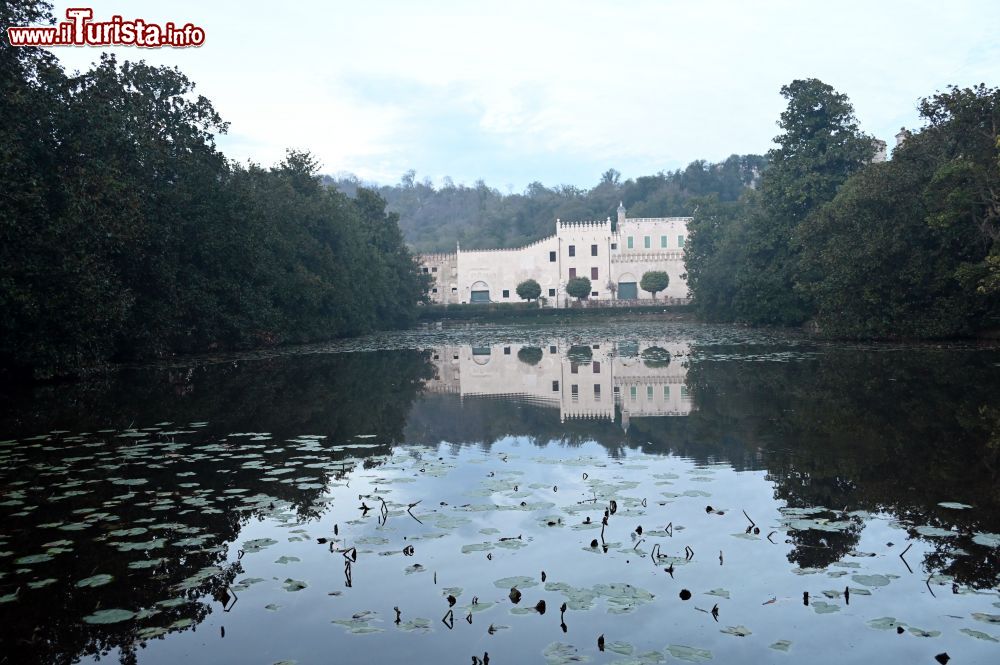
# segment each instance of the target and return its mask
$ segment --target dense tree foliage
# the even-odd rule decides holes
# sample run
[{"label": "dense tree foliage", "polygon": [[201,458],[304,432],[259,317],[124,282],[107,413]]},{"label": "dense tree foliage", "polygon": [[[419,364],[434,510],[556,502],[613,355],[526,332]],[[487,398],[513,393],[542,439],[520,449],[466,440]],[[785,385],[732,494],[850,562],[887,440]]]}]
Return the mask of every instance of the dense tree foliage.
[{"label": "dense tree foliage", "polygon": [[953,89],[924,100],[919,108],[928,125],[910,136],[887,163],[870,163],[875,150],[871,139],[858,130],[848,99],[817,80],[796,81],[781,90],[790,102],[779,123],[783,129],[759,188],[730,203],[713,196],[700,200],[691,225],[686,259],[689,283],[697,310],[707,319],[796,325],[812,319],[825,334],[846,337],[939,337],[967,334],[1000,324],[1000,143],[1000,91],[984,87]]},{"label": "dense tree foliage", "polygon": [[[583,220],[615,218],[618,204],[623,201],[631,217],[683,216],[691,214],[696,198],[715,194],[722,201],[736,201],[746,188],[757,181],[767,161],[759,155],[734,155],[715,165],[699,159],[682,169],[621,181],[617,171],[610,169],[592,189],[583,189],[571,186],[548,188],[537,182],[531,184],[521,193],[504,194],[480,181],[473,186],[455,185],[449,178],[437,189],[429,180],[418,182],[414,171],[407,172],[398,185],[378,187],[378,191],[388,203],[388,208],[400,214],[400,224],[407,242],[418,252],[453,251],[458,241],[465,248],[517,247],[554,234],[554,219]],[[361,183],[354,175],[326,179],[327,183],[352,197]]]},{"label": "dense tree foliage", "polygon": [[[0,54],[0,278],[0,369],[43,375],[62,374],[111,360],[159,357],[170,353],[300,342],[408,324],[426,288],[392,215],[376,192],[361,189],[352,199],[320,185],[316,162],[307,154],[291,152],[283,163],[271,169],[230,164],[216,148],[213,137],[227,128],[208,100],[193,93],[194,84],[177,70],[115,60],[106,54],[90,71],[68,75],[48,51],[1,45]],[[5,10],[4,24],[45,23],[50,9],[43,4],[16,3]]]},{"label": "dense tree foliage", "polygon": [[591,281],[586,277],[576,277],[568,279],[565,289],[568,295],[579,300],[587,298],[591,292]]},{"label": "dense tree foliage", "polygon": [[649,271],[644,273],[640,281],[640,288],[652,294],[654,300],[657,292],[664,290],[669,286],[669,275],[663,271]]},{"label": "dense tree foliage", "polygon": [[530,301],[539,298],[541,294],[541,286],[535,279],[529,279],[520,283],[516,288],[516,293],[521,299]]}]

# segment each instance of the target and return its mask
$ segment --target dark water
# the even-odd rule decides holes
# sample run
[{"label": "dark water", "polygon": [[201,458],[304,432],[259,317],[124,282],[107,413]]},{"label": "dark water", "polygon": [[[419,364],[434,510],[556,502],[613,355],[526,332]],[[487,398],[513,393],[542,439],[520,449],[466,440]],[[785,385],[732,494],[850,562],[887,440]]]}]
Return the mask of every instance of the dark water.
[{"label": "dark water", "polygon": [[969,345],[907,347],[822,345],[788,335],[703,326],[624,324],[583,329],[513,328],[414,331],[268,355],[205,359],[158,367],[126,369],[91,382],[5,394],[0,412],[0,663],[140,662],[145,663],[467,663],[488,653],[490,663],[821,662],[932,662],[946,652],[954,663],[1000,662],[1000,350]]}]

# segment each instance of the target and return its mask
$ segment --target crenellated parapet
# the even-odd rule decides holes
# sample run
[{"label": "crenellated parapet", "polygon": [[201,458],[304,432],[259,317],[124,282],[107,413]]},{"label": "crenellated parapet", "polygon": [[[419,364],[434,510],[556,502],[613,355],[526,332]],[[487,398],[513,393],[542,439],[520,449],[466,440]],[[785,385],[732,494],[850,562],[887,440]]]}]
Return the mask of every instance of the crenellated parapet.
[{"label": "crenellated parapet", "polygon": [[621,249],[616,253],[611,256],[612,263],[645,263],[661,261],[681,261],[684,257],[684,252],[680,250],[654,251]]},{"label": "crenellated parapet", "polygon": [[556,220],[558,232],[564,229],[573,230],[603,230],[610,231],[611,227],[611,220],[609,218],[605,220],[573,221],[563,221],[559,219]]},{"label": "crenellated parapet", "polygon": [[421,254],[416,257],[419,263],[424,264],[439,264],[457,261],[457,253],[432,253],[430,254]]},{"label": "crenellated parapet", "polygon": [[533,248],[537,246],[553,240],[557,237],[553,235],[516,248],[499,248],[483,249],[461,250],[461,254],[486,253],[517,252]]},{"label": "crenellated parapet", "polygon": [[672,217],[650,218],[636,218],[630,217],[623,221],[630,223],[651,223],[674,222],[688,223],[694,218],[690,217]]}]

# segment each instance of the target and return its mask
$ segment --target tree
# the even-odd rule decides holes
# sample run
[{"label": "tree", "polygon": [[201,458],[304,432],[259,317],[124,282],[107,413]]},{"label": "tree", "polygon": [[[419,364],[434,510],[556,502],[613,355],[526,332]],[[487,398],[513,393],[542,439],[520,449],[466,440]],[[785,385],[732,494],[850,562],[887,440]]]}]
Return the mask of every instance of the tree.
[{"label": "tree", "polygon": [[665,290],[669,284],[669,275],[663,271],[649,271],[644,273],[641,279],[640,286],[643,290],[650,292],[655,300],[657,292]]},{"label": "tree", "polygon": [[926,338],[965,335],[995,325],[1000,312],[1000,295],[985,288],[997,244],[992,235],[1000,235],[1000,208],[990,201],[991,192],[1000,192],[1000,173],[997,169],[996,129],[1000,120],[1000,91],[983,88],[953,90],[923,101],[921,111],[931,124],[907,139],[886,164],[873,164],[850,178],[834,199],[809,218],[802,228],[803,247],[802,260],[813,268],[800,285],[817,305],[816,319],[823,333],[838,337],[889,338],[907,337]]},{"label": "tree", "polygon": [[737,270],[733,305],[737,319],[759,324],[797,325],[808,319],[814,312],[807,293],[795,287],[801,273],[810,271],[813,267],[798,260],[803,238],[796,233],[809,214],[833,198],[844,181],[870,161],[876,151],[873,139],[859,131],[853,109],[847,97],[818,79],[794,80],[780,90],[789,103],[778,123],[784,132],[775,139],[779,147],[767,153],[770,164],[762,179],[759,197],[749,197],[744,216],[746,257]]},{"label": "tree", "polygon": [[543,358],[543,353],[542,348],[526,346],[519,349],[517,356],[519,361],[532,366],[537,365]]},{"label": "tree", "polygon": [[516,288],[516,293],[521,299],[530,301],[539,298],[541,294],[541,288],[538,282],[533,279],[529,279],[520,283]]},{"label": "tree", "polygon": [[591,290],[591,281],[585,277],[576,277],[571,279],[567,282],[566,289],[567,294],[580,300],[589,297]]}]

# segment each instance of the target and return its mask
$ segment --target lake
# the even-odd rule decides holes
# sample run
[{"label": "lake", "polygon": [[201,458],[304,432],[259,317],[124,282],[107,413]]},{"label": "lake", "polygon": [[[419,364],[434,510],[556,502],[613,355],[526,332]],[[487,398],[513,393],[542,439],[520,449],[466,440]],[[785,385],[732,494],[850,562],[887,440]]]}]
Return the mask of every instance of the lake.
[{"label": "lake", "polygon": [[876,345],[822,343],[793,333],[667,322],[624,323],[581,327],[434,327],[274,352],[185,359],[155,366],[128,367],[85,381],[6,393],[0,411],[0,608],[3,663],[245,663],[662,663],[1000,662],[1000,348],[980,344]]}]

